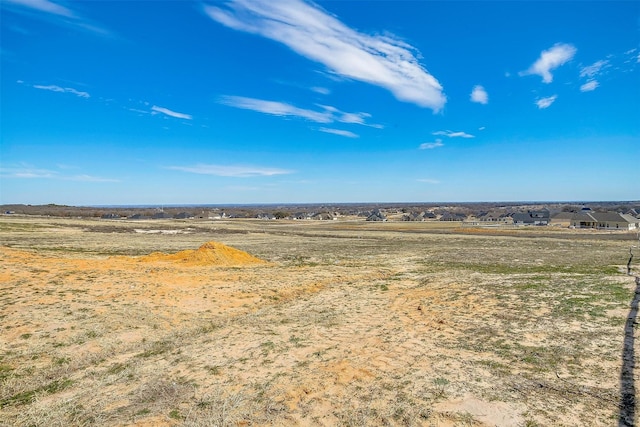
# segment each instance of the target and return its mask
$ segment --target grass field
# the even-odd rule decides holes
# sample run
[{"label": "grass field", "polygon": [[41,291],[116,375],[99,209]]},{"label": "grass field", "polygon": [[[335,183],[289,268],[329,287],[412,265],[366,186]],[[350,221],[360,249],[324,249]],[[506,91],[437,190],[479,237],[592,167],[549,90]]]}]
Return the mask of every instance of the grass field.
[{"label": "grass field", "polygon": [[[13,217],[0,217],[0,426],[132,425],[238,426],[277,425],[556,426],[617,426],[621,413],[630,417],[625,425],[635,424],[634,385],[635,312],[629,310],[637,291],[634,278],[625,273],[634,234],[550,229],[546,227],[514,229],[466,229],[455,223],[369,223],[362,221],[118,221]],[[224,243],[268,262],[262,264],[210,265],[140,259],[154,252],[172,253],[196,248],[209,241]]]}]

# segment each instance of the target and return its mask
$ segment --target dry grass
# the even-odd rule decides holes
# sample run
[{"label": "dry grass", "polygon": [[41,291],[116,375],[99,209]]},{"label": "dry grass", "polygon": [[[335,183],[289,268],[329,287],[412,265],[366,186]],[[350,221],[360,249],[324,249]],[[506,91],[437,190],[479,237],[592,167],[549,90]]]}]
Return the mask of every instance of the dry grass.
[{"label": "dry grass", "polygon": [[[611,426],[618,420],[624,326],[634,288],[633,279],[623,274],[630,242],[617,235],[536,230],[510,230],[506,233],[457,230],[451,224],[412,223],[219,221],[146,221],[142,222],[13,218],[0,218],[0,362],[0,425],[176,425],[199,426],[275,425],[558,426]],[[268,261],[264,264],[228,265],[137,260],[155,251],[170,253],[197,248],[208,241],[218,241]]]}]

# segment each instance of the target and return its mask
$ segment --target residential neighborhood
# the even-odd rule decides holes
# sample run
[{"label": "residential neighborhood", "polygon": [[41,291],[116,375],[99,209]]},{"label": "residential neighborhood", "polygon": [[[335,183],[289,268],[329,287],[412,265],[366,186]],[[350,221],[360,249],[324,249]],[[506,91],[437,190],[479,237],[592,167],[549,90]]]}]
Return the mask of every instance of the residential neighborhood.
[{"label": "residential neighborhood", "polygon": [[575,229],[590,229],[616,231],[629,231],[640,230],[640,202],[593,202],[589,203],[541,203],[523,204],[467,203],[441,205],[435,204],[385,204],[283,205],[182,206],[156,207],[77,207],[57,205],[10,205],[2,206],[3,215],[32,215],[70,217],[92,217],[104,220],[153,220],[212,221],[234,219],[254,219],[268,221],[318,221],[421,222],[440,221],[458,224],[462,226],[489,227],[559,227]]}]

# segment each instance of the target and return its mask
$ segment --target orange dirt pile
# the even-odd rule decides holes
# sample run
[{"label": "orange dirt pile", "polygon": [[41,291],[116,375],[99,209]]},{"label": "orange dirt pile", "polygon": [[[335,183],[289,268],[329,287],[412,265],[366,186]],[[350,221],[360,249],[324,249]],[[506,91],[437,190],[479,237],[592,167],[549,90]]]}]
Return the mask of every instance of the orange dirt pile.
[{"label": "orange dirt pile", "polygon": [[190,265],[199,266],[206,265],[229,266],[236,266],[256,264],[264,264],[266,262],[243,251],[230,247],[218,242],[211,241],[202,245],[196,250],[186,250],[171,254],[159,252],[155,252],[140,258],[140,261],[147,262],[174,262],[183,265]]}]

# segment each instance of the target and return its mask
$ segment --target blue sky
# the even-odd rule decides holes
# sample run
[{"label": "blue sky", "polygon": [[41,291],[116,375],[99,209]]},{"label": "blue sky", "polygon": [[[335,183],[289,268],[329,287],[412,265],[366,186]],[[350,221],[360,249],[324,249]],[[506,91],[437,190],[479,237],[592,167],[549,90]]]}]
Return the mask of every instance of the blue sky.
[{"label": "blue sky", "polygon": [[1,52],[0,203],[96,205],[113,204],[147,204],[610,200],[640,199],[640,1],[588,1],[331,1],[312,3],[299,0],[183,1],[93,1],[1,0]]}]

